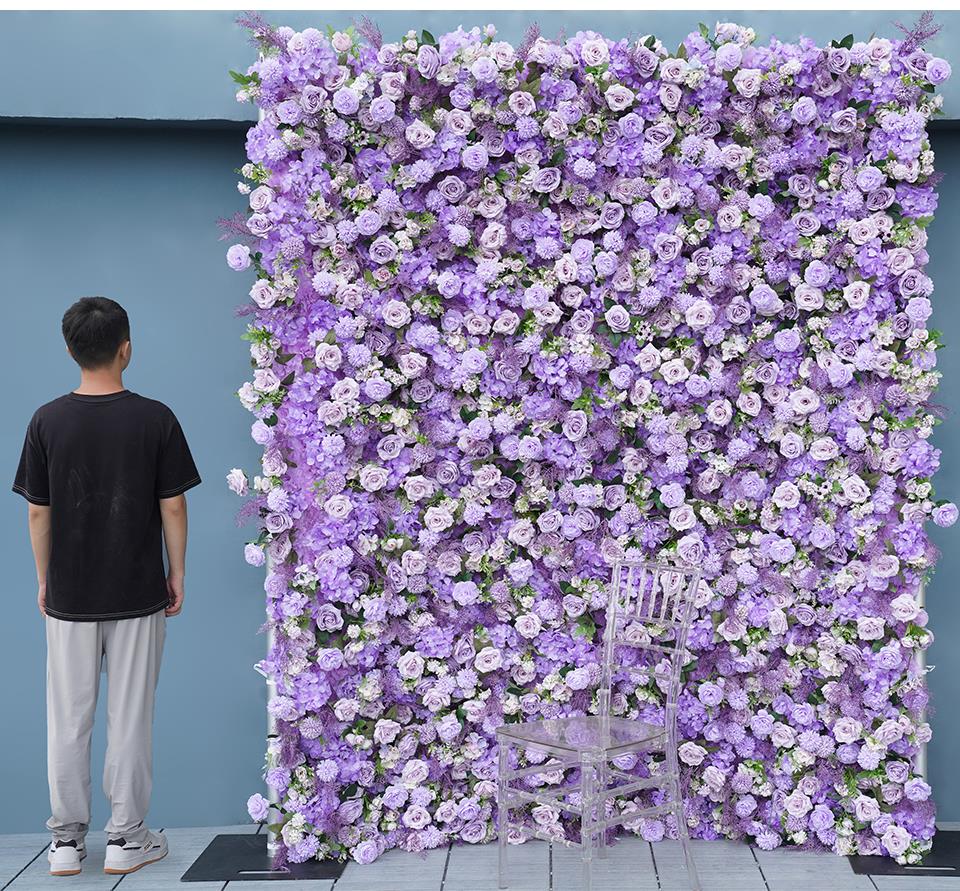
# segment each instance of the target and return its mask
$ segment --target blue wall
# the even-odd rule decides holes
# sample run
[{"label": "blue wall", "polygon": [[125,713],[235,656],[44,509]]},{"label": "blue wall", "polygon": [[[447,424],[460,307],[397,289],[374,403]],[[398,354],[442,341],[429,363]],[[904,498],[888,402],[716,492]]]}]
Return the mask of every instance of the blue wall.
[{"label": "blue wall", "polygon": [[[224,475],[231,466],[256,467],[256,447],[249,438],[249,416],[233,394],[250,369],[240,335],[246,327],[233,310],[245,297],[242,278],[227,268],[215,220],[239,208],[234,170],[244,162],[242,133],[16,126],[0,128],[0,166],[10,174],[0,226],[7,361],[10,377],[4,423],[0,432],[0,470],[11,482],[25,427],[34,407],[75,387],[79,373],[65,351],[58,328],[63,310],[79,295],[104,294],[120,300],[130,313],[134,353],[126,381],[130,389],[167,402],[180,418],[205,483],[188,494],[190,531],[184,614],[170,621],[156,717],[154,822],[158,825],[211,825],[245,821],[245,797],[257,790],[263,757],[265,696],[251,667],[263,650],[262,572],[244,564],[241,552],[246,533],[233,521],[240,501],[225,488]],[[5,666],[0,703],[0,786],[15,804],[2,810],[0,832],[39,830],[47,814],[45,781],[44,626],[35,604],[36,589],[23,499],[11,493],[0,499],[0,526],[6,572],[0,647]],[[96,781],[94,828],[106,823],[107,809]],[[100,715],[93,777],[102,763],[103,723]]]},{"label": "blue wall", "polygon": [[[243,69],[253,58],[245,32],[234,26],[235,12],[0,12],[0,82],[26,84],[26,88],[0,90],[0,116],[59,117],[74,118],[247,119],[253,116],[251,106],[237,104],[225,76],[227,69]],[[673,48],[701,22],[732,21],[752,25],[761,41],[776,36],[784,40],[807,36],[823,44],[851,33],[864,40],[872,34],[900,36],[892,22],[914,23],[917,13],[909,10],[818,12],[725,11],[635,12],[583,11],[547,12],[463,10],[454,12],[412,11],[371,13],[388,40],[397,39],[410,28],[430,30],[433,34],[494,22],[502,39],[519,42],[530,24],[536,21],[547,36],[592,29],[614,38],[655,34]],[[359,11],[328,11],[320,12],[268,12],[269,21],[294,27],[345,28],[360,17]],[[945,27],[928,45],[929,51],[947,57],[960,28],[960,12],[939,12],[936,19]],[[942,88],[949,116],[960,117],[960,76]]]},{"label": "blue wall", "polygon": [[[932,442],[942,450],[941,468],[934,481],[938,496],[960,503],[960,309],[956,297],[956,288],[960,278],[960,254],[957,250],[957,234],[960,230],[960,130],[937,131],[933,142],[938,168],[945,175],[940,188],[939,210],[929,231],[930,272],[936,286],[933,297],[934,313],[929,325],[944,332],[946,348],[938,353],[938,366],[943,375],[940,387],[934,399],[943,408],[943,421],[936,429]],[[960,821],[960,774],[955,767],[960,749],[960,712],[957,708],[960,667],[960,601],[955,583],[960,576],[960,525],[943,530],[930,523],[931,537],[942,552],[936,573],[927,593],[928,610],[935,641],[928,653],[928,664],[935,667],[929,677],[931,696],[930,719],[935,736],[928,747],[929,771],[941,821]]]},{"label": "blue wall", "polygon": [[[0,13],[0,78],[23,86],[0,92],[0,162],[5,173],[0,231],[7,406],[0,434],[0,465],[12,480],[25,426],[35,406],[74,387],[77,374],[59,338],[60,315],[77,296],[97,293],[115,297],[127,306],[133,326],[134,358],[127,377],[130,388],[167,402],[180,417],[205,482],[188,495],[191,525],[185,614],[171,621],[156,717],[154,826],[214,825],[245,820],[244,799],[260,787],[266,696],[252,665],[262,653],[262,573],[243,564],[240,550],[247,534],[233,522],[238,503],[222,481],[229,467],[255,468],[258,452],[248,436],[249,417],[233,394],[248,372],[242,322],[233,312],[246,298],[245,278],[227,270],[215,221],[242,208],[234,171],[243,163],[243,127],[216,128],[211,120],[248,117],[249,108],[235,105],[226,69],[245,66],[253,53],[228,13]],[[0,641],[6,675],[0,687],[0,784],[8,805],[0,810],[0,832],[38,831],[47,815],[46,795],[43,625],[35,606],[35,585],[22,498],[0,497],[0,539],[7,583]],[[913,21],[913,13],[689,13],[376,13],[385,35],[396,35],[412,25],[437,32],[494,18],[504,37],[516,41],[534,18],[547,33],[591,27],[613,34],[657,33],[673,44],[699,21],[729,19],[752,23],[761,35],[828,37],[892,32],[891,20]],[[960,310],[950,289],[960,278],[960,255],[954,244],[960,225],[960,131],[937,131],[938,167],[945,173],[939,214],[930,231],[931,269],[936,285],[934,325],[945,332],[940,400],[948,412],[935,437],[945,459],[938,480],[939,495],[960,501],[960,354]],[[942,820],[960,821],[960,777],[953,764],[960,745],[960,713],[955,707],[960,664],[960,607],[951,582],[960,576],[960,550],[955,530],[933,530],[944,555],[928,596],[932,626],[939,637],[931,652],[934,738],[929,751],[931,777]],[[270,14],[275,22],[345,26],[354,12]],[[960,32],[960,15],[942,13],[946,27],[931,48],[944,54]],[[96,127],[62,121],[57,126],[4,122],[3,117],[98,119]],[[201,122],[189,128],[165,124],[121,126],[112,117]],[[106,805],[95,782],[94,829],[106,823]],[[94,777],[103,759],[103,715],[95,735]]]}]

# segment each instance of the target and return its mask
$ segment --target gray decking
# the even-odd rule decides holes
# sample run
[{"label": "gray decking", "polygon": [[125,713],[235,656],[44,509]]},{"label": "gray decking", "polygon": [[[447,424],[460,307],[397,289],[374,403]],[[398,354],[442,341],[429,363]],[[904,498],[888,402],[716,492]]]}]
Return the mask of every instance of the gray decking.
[{"label": "gray decking", "polygon": [[[83,874],[73,877],[51,877],[46,858],[47,834],[0,835],[0,891],[34,891],[58,887],[63,891],[209,891],[226,889],[227,883],[180,883],[178,879],[216,834],[255,831],[256,825],[228,827],[174,828],[165,830],[171,853],[162,861],[126,876],[107,876],[102,871],[105,840],[103,834],[90,832]],[[693,842],[704,891],[954,891],[960,891],[960,879],[941,877],[869,877],[855,875],[845,859],[832,855],[800,852],[788,849],[766,852],[733,842]],[[350,863],[339,881],[281,882],[269,881],[231,882],[229,891],[276,891],[285,887],[307,891],[493,891],[496,887],[497,845],[457,846],[434,850],[422,856],[392,850],[368,867]],[[610,847],[607,860],[595,864],[595,889],[609,891],[684,891],[687,887],[678,844],[668,841],[651,845],[631,836]],[[509,891],[579,891],[582,882],[578,850],[536,842],[509,848],[512,881]]]}]

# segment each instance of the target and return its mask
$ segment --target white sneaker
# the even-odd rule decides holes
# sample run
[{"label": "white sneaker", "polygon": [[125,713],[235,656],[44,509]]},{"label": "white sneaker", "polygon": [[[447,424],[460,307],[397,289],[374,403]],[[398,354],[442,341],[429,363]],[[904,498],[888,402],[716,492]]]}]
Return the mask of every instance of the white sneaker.
[{"label": "white sneaker", "polygon": [[72,841],[66,842],[61,840],[52,842],[48,852],[49,871],[51,875],[60,876],[78,875],[81,871],[81,862],[86,856],[85,845],[83,841]]},{"label": "white sneaker", "polygon": [[142,842],[128,842],[123,838],[109,840],[107,844],[104,867],[104,872],[108,874],[127,874],[135,871],[166,856],[168,852],[168,845],[165,837],[158,833],[148,832],[146,836]]}]

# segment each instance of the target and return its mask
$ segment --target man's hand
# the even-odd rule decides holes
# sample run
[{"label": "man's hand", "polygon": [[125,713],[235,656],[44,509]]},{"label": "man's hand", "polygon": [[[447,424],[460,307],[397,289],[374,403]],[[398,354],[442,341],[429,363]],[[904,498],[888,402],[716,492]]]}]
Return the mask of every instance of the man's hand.
[{"label": "man's hand", "polygon": [[165,610],[165,615],[169,617],[175,616],[179,614],[183,608],[184,596],[184,580],[183,576],[175,576],[171,574],[167,579],[167,588],[169,596],[169,605]]},{"label": "man's hand", "polygon": [[38,586],[38,595],[37,600],[39,609],[42,615],[46,616],[46,584],[42,584]]}]

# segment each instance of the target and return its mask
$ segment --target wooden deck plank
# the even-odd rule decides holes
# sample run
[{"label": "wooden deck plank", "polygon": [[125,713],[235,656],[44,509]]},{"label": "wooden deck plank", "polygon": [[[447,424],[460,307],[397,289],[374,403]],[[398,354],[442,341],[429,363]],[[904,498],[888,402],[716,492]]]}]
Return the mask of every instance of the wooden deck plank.
[{"label": "wooden deck plank", "polygon": [[[163,835],[168,839],[169,853],[163,860],[124,877],[121,887],[124,891],[168,891],[178,887],[180,877],[196,859],[215,836],[221,834],[254,834],[257,830],[257,824],[244,824],[235,826],[179,828],[164,829]],[[223,881],[185,884],[181,886],[185,891],[219,891],[224,885]]]},{"label": "wooden deck plank", "polygon": [[[723,840],[713,841],[692,840],[691,844],[694,859],[704,891],[767,891],[767,886],[748,846],[737,842]],[[680,842],[666,839],[651,845],[652,852],[661,891],[687,891],[689,884]]]},{"label": "wooden deck plank", "polygon": [[[594,887],[600,891],[608,889],[629,889],[633,891],[658,891],[657,877],[649,844],[638,837],[628,836],[619,839],[607,848],[606,856],[601,859],[594,858],[592,870]],[[563,846],[554,846],[553,857],[553,891],[581,891],[583,884],[582,849]]]},{"label": "wooden deck plank", "polygon": [[440,891],[448,856],[448,848],[444,846],[421,854],[415,854],[398,850],[388,851],[371,864],[361,865],[351,862],[335,885],[336,891],[403,891]]},{"label": "wooden deck plank", "polygon": [[4,888],[14,877],[28,866],[41,852],[45,852],[50,839],[49,833],[30,833],[21,834],[0,835],[0,888]]},{"label": "wooden deck plank", "polygon": [[[731,841],[693,842],[693,849],[704,891],[853,891],[960,891],[960,882],[951,876],[856,876],[845,857],[786,848],[764,851]],[[88,835],[88,854],[82,875],[68,879],[49,876],[45,853],[48,840],[46,832],[0,836],[0,887],[13,891],[108,891],[221,891],[223,882],[180,884],[179,878],[216,834],[257,832],[256,824],[236,826],[168,829],[164,833],[171,847],[167,859],[121,878],[102,873],[105,840],[101,832]],[[367,867],[351,862],[338,882],[324,881],[296,882],[293,887],[307,891],[442,891],[485,891],[497,889],[498,853],[497,844],[446,846],[420,855],[392,850]],[[633,836],[625,836],[608,848],[607,858],[594,860],[594,891],[686,891],[689,886],[679,843],[668,840],[651,845]],[[581,891],[582,871],[579,849],[533,841],[508,848],[509,891]],[[279,891],[275,881],[230,882],[229,891]]]},{"label": "wooden deck plank", "polygon": [[[485,891],[496,887],[498,875],[498,845],[494,843],[482,845],[453,845],[442,891]],[[520,845],[509,845],[507,853],[509,884],[510,891],[550,891],[550,846],[544,841],[532,840]]]},{"label": "wooden deck plank", "polygon": [[8,887],[9,891],[42,891],[56,887],[65,891],[65,883],[69,883],[69,891],[108,891],[116,885],[119,877],[104,874],[103,870],[106,839],[103,833],[89,833],[86,839],[87,856],[82,863],[82,873],[71,877],[53,876],[49,875],[49,864],[45,852],[36,858]]},{"label": "wooden deck plank", "polygon": [[922,875],[924,876],[911,876],[871,876],[878,891],[958,891],[960,887],[960,881],[955,877]]},{"label": "wooden deck plank", "polygon": [[840,888],[844,891],[875,891],[869,877],[854,873],[847,858],[828,852],[801,851],[791,847],[782,847],[769,852],[754,848],[754,855],[771,891],[794,888],[799,889],[812,889],[822,887]]}]

